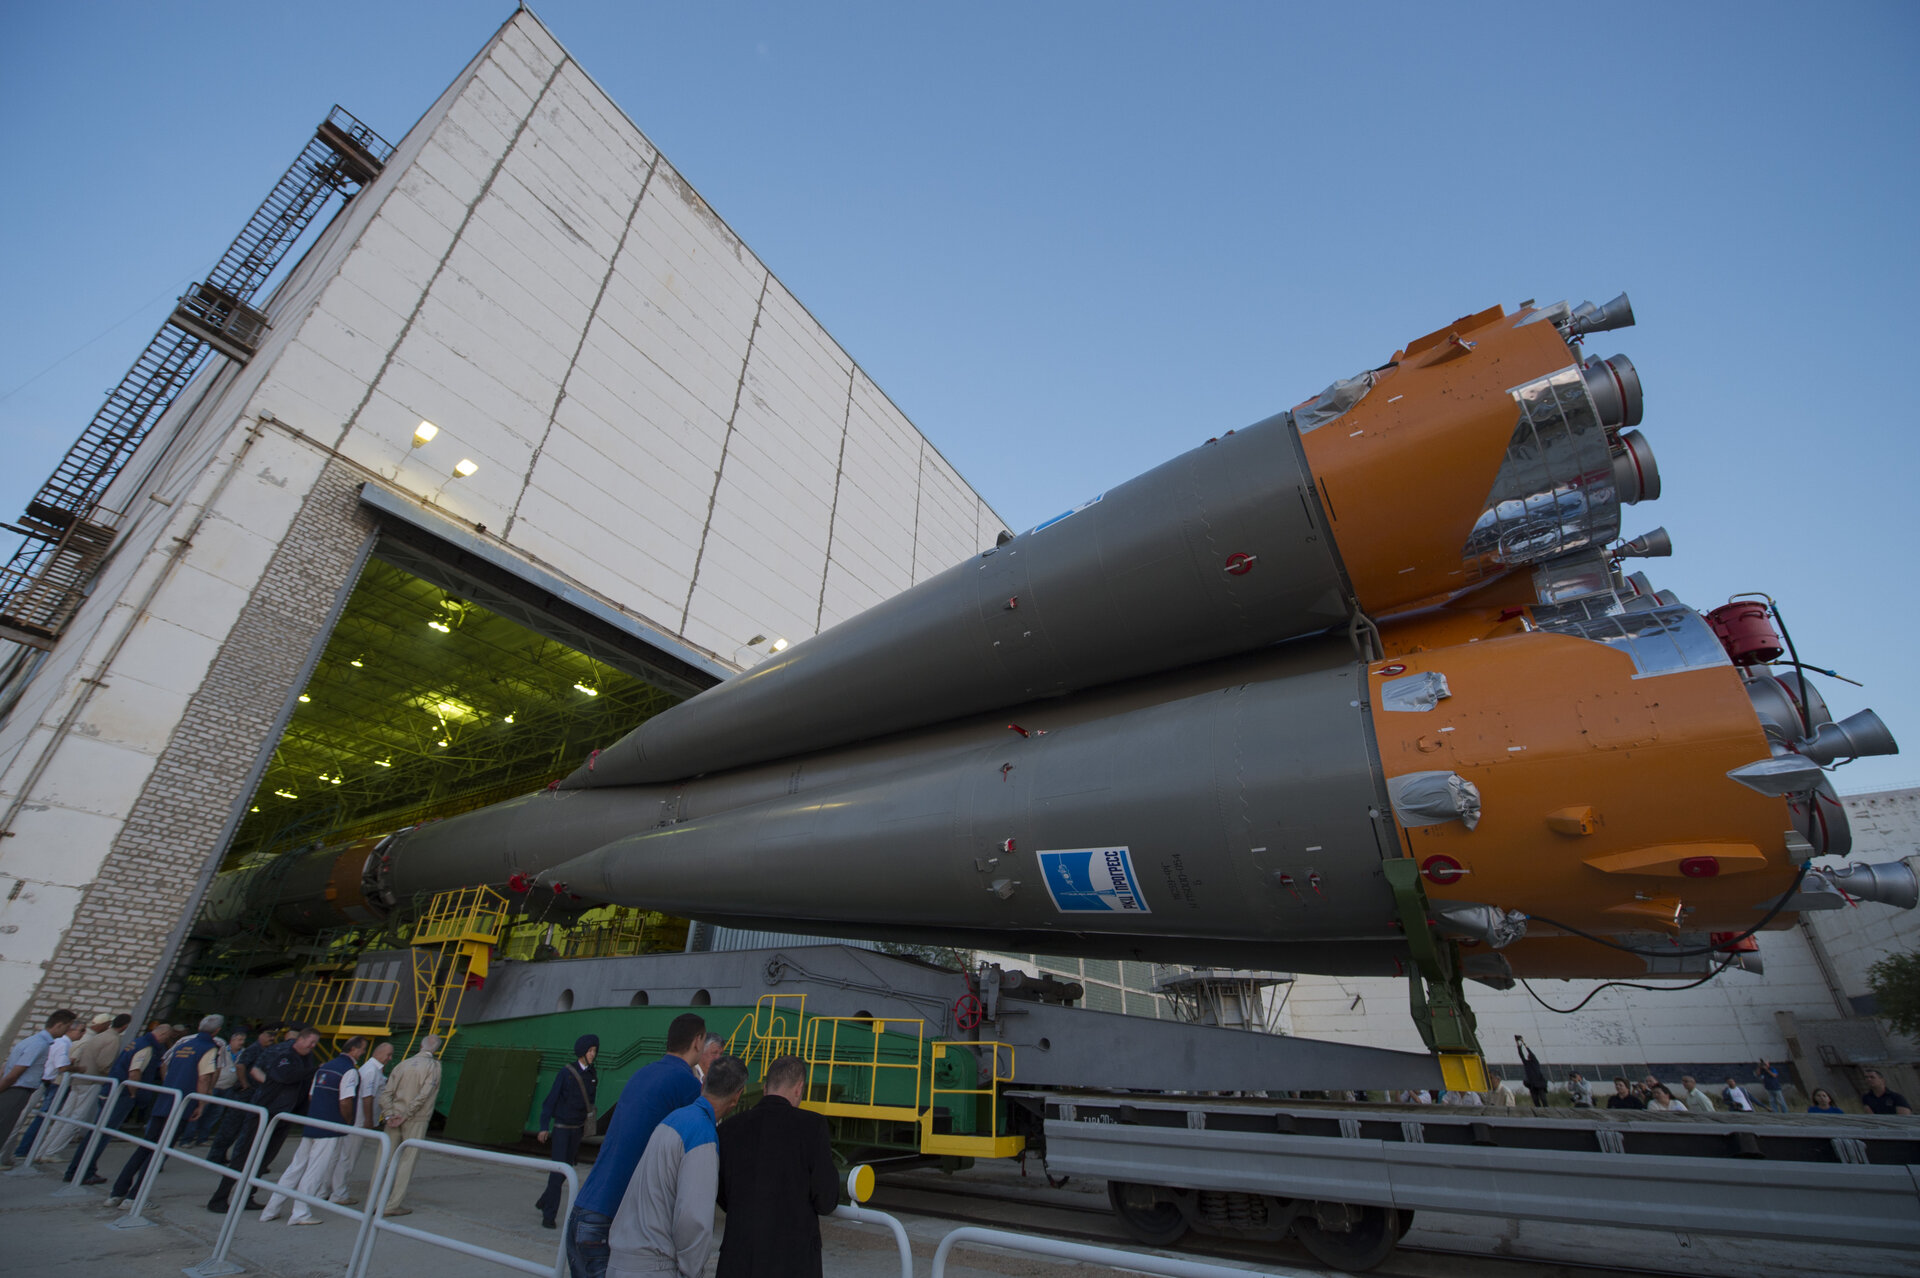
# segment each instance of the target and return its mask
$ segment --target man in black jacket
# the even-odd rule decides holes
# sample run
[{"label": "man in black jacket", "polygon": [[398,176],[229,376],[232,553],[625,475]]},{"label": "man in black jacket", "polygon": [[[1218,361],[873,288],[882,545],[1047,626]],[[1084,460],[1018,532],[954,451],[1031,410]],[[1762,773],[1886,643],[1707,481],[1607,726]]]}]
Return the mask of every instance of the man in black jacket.
[{"label": "man in black jacket", "polygon": [[[306,1101],[308,1089],[321,1063],[314,1052],[320,1036],[314,1029],[301,1029],[290,1039],[266,1051],[250,1071],[258,1082],[249,1100],[265,1109],[269,1117],[298,1109]],[[243,1170],[252,1146],[259,1120],[254,1115],[248,1115],[232,1146],[227,1166],[236,1171]],[[300,1124],[280,1124],[273,1128],[256,1174],[264,1179],[288,1133],[299,1128]],[[219,1213],[227,1212],[235,1180],[222,1177],[206,1209]],[[258,1210],[264,1206],[250,1191],[245,1202],[246,1210]]]},{"label": "man in black jacket", "polygon": [[765,1096],[752,1110],[719,1125],[720,1164],[718,1203],[728,1214],[716,1278],[822,1278],[821,1239],[817,1217],[833,1213],[840,1193],[831,1155],[828,1125],[824,1116],[797,1108],[806,1090],[808,1064],[799,1056],[787,1055],[772,1062],[764,1079]]},{"label": "man in black jacket", "polygon": [[[575,1165],[586,1131],[587,1120],[594,1109],[597,1090],[597,1075],[593,1066],[599,1043],[597,1036],[589,1034],[578,1037],[575,1046],[575,1061],[557,1074],[542,1106],[541,1125],[537,1138],[542,1144],[551,1141],[551,1157],[558,1162]],[[541,1211],[543,1228],[553,1229],[565,1182],[563,1172],[551,1173],[545,1190],[535,1205]]]}]

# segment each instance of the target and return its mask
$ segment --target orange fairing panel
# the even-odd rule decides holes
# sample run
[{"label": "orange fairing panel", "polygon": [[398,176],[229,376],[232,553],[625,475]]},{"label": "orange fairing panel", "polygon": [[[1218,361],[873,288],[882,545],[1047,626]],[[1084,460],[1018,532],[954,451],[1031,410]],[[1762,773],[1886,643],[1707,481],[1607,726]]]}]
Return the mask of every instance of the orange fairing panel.
[{"label": "orange fairing panel", "polygon": [[1302,445],[1321,490],[1324,507],[1362,609],[1375,616],[1454,594],[1485,578],[1486,565],[1466,563],[1463,552],[1493,493],[1521,414],[1511,391],[1557,372],[1577,368],[1577,361],[1553,323],[1522,323],[1529,312],[1501,318],[1496,307],[1414,342],[1394,365],[1371,375],[1371,388],[1343,414],[1302,435]]},{"label": "orange fairing panel", "polygon": [[[1478,824],[1455,820],[1419,826],[1398,822],[1402,845],[1422,866],[1430,899],[1482,903],[1550,918],[1602,935],[1653,927],[1741,931],[1758,921],[1753,903],[1787,888],[1793,869],[1784,838],[1792,823],[1785,801],[1756,794],[1726,777],[1729,770],[1768,753],[1763,733],[1735,670],[1728,665],[1641,676],[1629,654],[1598,642],[1539,631],[1430,651],[1414,652],[1371,664],[1369,704],[1387,780],[1418,774],[1456,774],[1478,795]],[[1448,695],[1423,712],[1388,711],[1385,683],[1430,672],[1443,677]],[[1529,937],[1552,932],[1535,919]]]}]

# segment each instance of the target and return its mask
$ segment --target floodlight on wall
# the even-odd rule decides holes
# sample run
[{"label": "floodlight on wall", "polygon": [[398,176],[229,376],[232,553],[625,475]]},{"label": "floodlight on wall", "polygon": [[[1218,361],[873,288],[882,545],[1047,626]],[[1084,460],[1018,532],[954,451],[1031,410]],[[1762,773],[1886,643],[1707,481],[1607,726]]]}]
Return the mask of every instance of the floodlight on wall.
[{"label": "floodlight on wall", "polygon": [[439,434],[439,428],[431,422],[422,420],[414,431],[412,439],[412,447],[417,448],[430,442]]},{"label": "floodlight on wall", "polygon": [[470,459],[464,458],[455,464],[453,472],[455,478],[464,478],[472,476],[479,468],[477,464]]},{"label": "floodlight on wall", "polygon": [[779,653],[789,646],[788,641],[783,638],[776,638],[771,645],[771,651],[775,653]]},{"label": "floodlight on wall", "polygon": [[303,704],[310,703],[311,699],[308,694],[303,693],[298,696],[298,701]]}]

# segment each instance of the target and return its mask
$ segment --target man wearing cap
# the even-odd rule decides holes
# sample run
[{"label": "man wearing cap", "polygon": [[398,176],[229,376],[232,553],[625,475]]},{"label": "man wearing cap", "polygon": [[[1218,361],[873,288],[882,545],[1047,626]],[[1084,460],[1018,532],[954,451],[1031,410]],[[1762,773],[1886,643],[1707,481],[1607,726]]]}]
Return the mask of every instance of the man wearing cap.
[{"label": "man wearing cap", "polygon": [[[596,1114],[597,1076],[593,1063],[597,1055],[599,1040],[594,1034],[579,1036],[574,1046],[575,1060],[557,1074],[543,1103],[538,1141],[550,1145],[552,1159],[567,1164],[575,1164],[590,1116]],[[553,1172],[536,1206],[542,1214],[543,1228],[557,1228],[556,1214],[561,1201],[565,1180],[563,1172]]]},{"label": "man wearing cap", "polygon": [[[121,1050],[120,1035],[113,1029],[116,1018],[124,1025],[130,1023],[130,1017],[115,1018],[104,1012],[91,1018],[85,1034],[70,1050],[72,1073],[97,1077],[106,1076]],[[78,1082],[70,1084],[67,1100],[61,1112],[63,1116],[89,1122],[104,1099],[109,1085]],[[82,1128],[62,1123],[47,1139],[38,1160],[44,1162],[55,1161],[81,1133]]]}]

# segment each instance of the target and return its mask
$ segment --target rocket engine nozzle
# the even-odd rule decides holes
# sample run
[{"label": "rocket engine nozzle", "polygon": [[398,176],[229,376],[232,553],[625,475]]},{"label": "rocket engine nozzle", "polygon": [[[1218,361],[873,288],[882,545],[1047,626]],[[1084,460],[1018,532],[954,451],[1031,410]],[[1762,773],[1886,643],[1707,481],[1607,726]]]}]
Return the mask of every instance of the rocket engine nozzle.
[{"label": "rocket engine nozzle", "polygon": [[1606,359],[1592,357],[1581,367],[1582,376],[1604,426],[1616,430],[1636,426],[1643,420],[1644,400],[1641,384],[1633,364],[1623,353]]},{"label": "rocket engine nozzle", "polygon": [[1823,765],[1828,765],[1841,758],[1893,755],[1899,752],[1898,744],[1883,721],[1871,709],[1860,711],[1841,721],[1821,723],[1811,737],[1802,740],[1795,745],[1799,753]]},{"label": "rocket engine nozzle", "polygon": [[1823,870],[1826,878],[1854,898],[1892,906],[1902,909],[1913,909],[1920,905],[1920,877],[1909,863],[1903,860],[1878,863],[1852,863]]},{"label": "rocket engine nozzle", "polygon": [[1642,433],[1636,430],[1630,430],[1619,435],[1620,451],[1613,456],[1613,477],[1620,501],[1629,505],[1659,498],[1661,491],[1661,479],[1656,460],[1649,444]]},{"label": "rocket engine nozzle", "polygon": [[1628,295],[1623,292],[1607,303],[1597,306],[1590,301],[1584,301],[1572,310],[1565,324],[1566,335],[1571,338],[1633,326],[1636,322]]},{"label": "rocket engine nozzle", "polygon": [[1619,558],[1640,557],[1670,557],[1673,553],[1673,546],[1670,536],[1664,527],[1660,527],[1621,544],[1613,553]]}]

